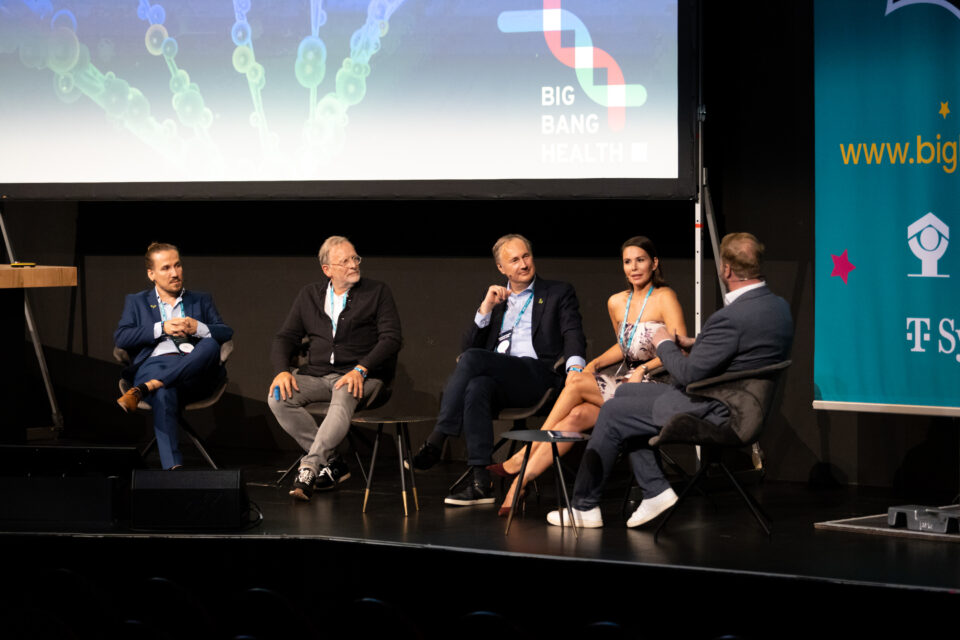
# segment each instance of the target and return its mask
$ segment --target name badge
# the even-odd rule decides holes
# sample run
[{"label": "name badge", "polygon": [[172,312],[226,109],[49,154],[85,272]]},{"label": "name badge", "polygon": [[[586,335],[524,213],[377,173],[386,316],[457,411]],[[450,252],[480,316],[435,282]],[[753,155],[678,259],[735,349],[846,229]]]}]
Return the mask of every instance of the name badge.
[{"label": "name badge", "polygon": [[189,342],[184,342],[177,345],[177,347],[181,353],[186,354],[191,353],[194,349],[194,345]]},{"label": "name badge", "polygon": [[512,329],[501,332],[498,337],[498,343],[496,347],[496,352],[505,355],[509,355],[511,343]]}]

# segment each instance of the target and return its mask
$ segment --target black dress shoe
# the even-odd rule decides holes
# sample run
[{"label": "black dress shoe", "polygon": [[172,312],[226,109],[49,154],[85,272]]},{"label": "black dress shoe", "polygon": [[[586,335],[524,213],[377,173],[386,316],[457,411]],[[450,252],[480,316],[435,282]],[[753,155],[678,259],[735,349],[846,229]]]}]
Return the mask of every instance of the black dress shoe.
[{"label": "black dress shoe", "polygon": [[441,459],[441,449],[429,442],[425,442],[413,459],[413,465],[415,469],[423,471],[431,468]]},{"label": "black dress shoe", "polygon": [[474,466],[471,470],[471,479],[464,489],[445,497],[445,504],[455,506],[468,506],[494,503],[495,499],[494,487],[489,473],[484,467]]},{"label": "black dress shoe", "polygon": [[456,493],[451,494],[444,499],[445,504],[453,506],[468,506],[486,504],[493,504],[495,501],[495,496],[494,487],[492,481],[485,483],[474,478],[467,485],[464,489]]}]

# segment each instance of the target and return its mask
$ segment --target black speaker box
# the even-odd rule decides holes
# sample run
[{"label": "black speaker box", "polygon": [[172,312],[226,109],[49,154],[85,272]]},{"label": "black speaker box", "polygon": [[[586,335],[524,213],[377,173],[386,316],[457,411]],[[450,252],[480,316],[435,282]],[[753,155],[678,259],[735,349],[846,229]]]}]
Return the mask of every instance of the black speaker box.
[{"label": "black speaker box", "polygon": [[182,469],[172,471],[134,470],[131,489],[131,528],[137,530],[190,530],[229,530],[241,528],[249,523],[249,500],[247,496],[241,470],[189,470]]}]

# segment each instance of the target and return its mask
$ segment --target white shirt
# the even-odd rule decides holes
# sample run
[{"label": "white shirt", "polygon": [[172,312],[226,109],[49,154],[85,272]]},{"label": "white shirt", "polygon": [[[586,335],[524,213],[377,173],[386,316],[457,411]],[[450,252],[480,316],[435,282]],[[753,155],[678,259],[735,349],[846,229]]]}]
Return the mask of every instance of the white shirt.
[{"label": "white shirt", "polygon": [[724,296],[725,305],[727,306],[731,304],[742,295],[746,292],[767,286],[765,282],[760,282],[754,284],[748,285],[726,293]]},{"label": "white shirt", "polygon": [[[155,292],[159,307],[162,311],[161,318],[170,319],[176,317],[183,317],[182,310],[182,299],[186,289],[182,289],[178,297],[172,305],[167,304],[162,301],[158,290],[155,287]],[[171,337],[168,337],[159,343],[151,353],[151,357],[180,352]],[[197,320],[197,330],[194,336],[202,339],[211,336],[210,328],[204,323]],[[159,339],[163,334],[163,320],[154,324],[154,339]]]}]

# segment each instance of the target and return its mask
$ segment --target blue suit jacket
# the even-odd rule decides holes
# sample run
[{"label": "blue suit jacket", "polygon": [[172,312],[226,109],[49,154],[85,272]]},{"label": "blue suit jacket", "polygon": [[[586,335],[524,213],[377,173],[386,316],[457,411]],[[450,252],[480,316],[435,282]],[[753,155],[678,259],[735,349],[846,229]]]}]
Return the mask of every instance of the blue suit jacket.
[{"label": "blue suit jacket", "polygon": [[[154,325],[161,320],[155,289],[151,288],[140,292],[126,296],[123,312],[114,336],[115,345],[129,352],[133,357],[131,365],[123,371],[124,378],[132,379],[137,369],[150,355],[161,339],[154,339]],[[234,330],[224,323],[209,293],[186,290],[183,296],[184,314],[206,324],[211,332],[211,336],[220,344],[230,340]]]},{"label": "blue suit jacket", "polygon": [[[583,332],[578,300],[572,286],[564,282],[545,280],[538,277],[534,284],[534,295],[531,324],[533,345],[539,360],[551,369],[560,356],[565,360],[573,356],[584,357],[586,340]],[[498,341],[498,333],[507,304],[503,302],[494,307],[488,327],[480,328],[472,321],[463,339],[462,349],[475,348],[494,350]]]}]

